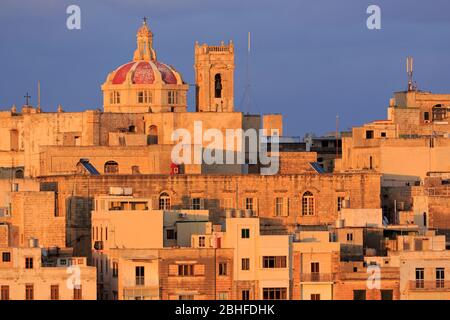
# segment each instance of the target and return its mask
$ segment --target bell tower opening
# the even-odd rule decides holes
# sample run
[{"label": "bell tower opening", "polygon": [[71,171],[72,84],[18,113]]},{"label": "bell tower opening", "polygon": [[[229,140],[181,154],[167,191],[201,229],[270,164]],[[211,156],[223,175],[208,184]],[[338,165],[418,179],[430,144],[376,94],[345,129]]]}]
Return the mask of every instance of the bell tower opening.
[{"label": "bell tower opening", "polygon": [[234,57],[234,46],[231,40],[228,44],[222,43],[216,46],[210,46],[206,44],[200,45],[197,41],[195,45],[195,61],[196,97],[196,112],[234,112],[234,70],[235,66]]},{"label": "bell tower opening", "polygon": [[215,75],[215,98],[221,98],[222,96],[222,85],[221,76],[219,73]]}]

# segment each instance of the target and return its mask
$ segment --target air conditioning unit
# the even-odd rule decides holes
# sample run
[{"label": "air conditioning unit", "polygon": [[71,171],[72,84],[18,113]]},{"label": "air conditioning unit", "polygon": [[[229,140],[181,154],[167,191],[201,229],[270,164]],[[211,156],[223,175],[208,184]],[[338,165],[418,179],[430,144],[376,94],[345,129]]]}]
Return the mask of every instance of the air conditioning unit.
[{"label": "air conditioning unit", "polygon": [[58,265],[61,266],[67,266],[68,262],[67,264],[67,259],[58,259]]}]

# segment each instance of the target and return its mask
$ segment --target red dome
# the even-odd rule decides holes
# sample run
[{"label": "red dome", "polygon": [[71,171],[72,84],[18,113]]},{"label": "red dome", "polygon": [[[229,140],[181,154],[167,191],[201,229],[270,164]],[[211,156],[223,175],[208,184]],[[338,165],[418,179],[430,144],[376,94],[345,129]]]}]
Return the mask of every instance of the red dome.
[{"label": "red dome", "polygon": [[175,74],[177,72],[165,64],[155,61],[135,61],[123,65],[118,68],[115,73],[112,80],[112,84],[123,84],[126,79],[128,74],[131,72],[131,80],[133,84],[153,84],[156,78],[155,71],[158,72],[162,80],[166,84],[180,84]]}]

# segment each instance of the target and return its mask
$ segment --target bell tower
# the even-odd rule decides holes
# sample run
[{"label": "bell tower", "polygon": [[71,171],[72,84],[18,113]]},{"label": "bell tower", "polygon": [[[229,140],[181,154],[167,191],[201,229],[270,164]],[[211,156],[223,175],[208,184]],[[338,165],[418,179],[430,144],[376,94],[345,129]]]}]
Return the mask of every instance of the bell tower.
[{"label": "bell tower", "polygon": [[199,45],[196,41],[195,48],[195,60],[196,102],[196,112],[234,112],[234,70],[235,66],[234,59],[234,44],[230,41],[227,45],[222,41],[220,45],[216,46],[209,46],[206,44]]}]

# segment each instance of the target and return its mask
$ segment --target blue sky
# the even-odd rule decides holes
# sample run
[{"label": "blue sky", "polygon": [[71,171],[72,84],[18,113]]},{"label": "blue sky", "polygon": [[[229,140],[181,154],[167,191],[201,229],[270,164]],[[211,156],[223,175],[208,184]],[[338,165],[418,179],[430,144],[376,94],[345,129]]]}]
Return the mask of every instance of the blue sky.
[{"label": "blue sky", "polygon": [[[381,0],[377,1],[353,0],[225,0],[82,0],[0,0],[0,109],[9,109],[12,104],[23,105],[26,91],[32,95],[32,104],[36,103],[37,80],[41,80],[42,104],[44,111],[54,111],[59,103],[68,111],[102,108],[100,87],[109,72],[131,59],[135,46],[135,34],[143,16],[149,16],[149,24],[154,34],[154,44],[159,60],[175,66],[182,74],[185,82],[194,83],[193,48],[195,40],[214,44],[232,39],[236,46],[235,103],[237,110],[255,113],[283,113],[286,134],[302,136],[307,132],[322,134],[335,129],[335,116],[339,115],[342,129],[386,117],[386,108],[392,92],[406,89],[405,59],[409,54],[415,57],[415,77],[420,89],[441,93],[450,93],[450,0]],[[248,30],[252,33],[252,49],[250,65],[253,104],[244,108],[240,104],[244,93],[247,37]],[[82,29],[71,31],[66,28],[66,9],[71,3],[81,6]],[[366,26],[366,8],[372,4],[380,5],[382,14],[382,30],[368,30]],[[192,91],[189,100],[191,111],[194,104]]]}]

